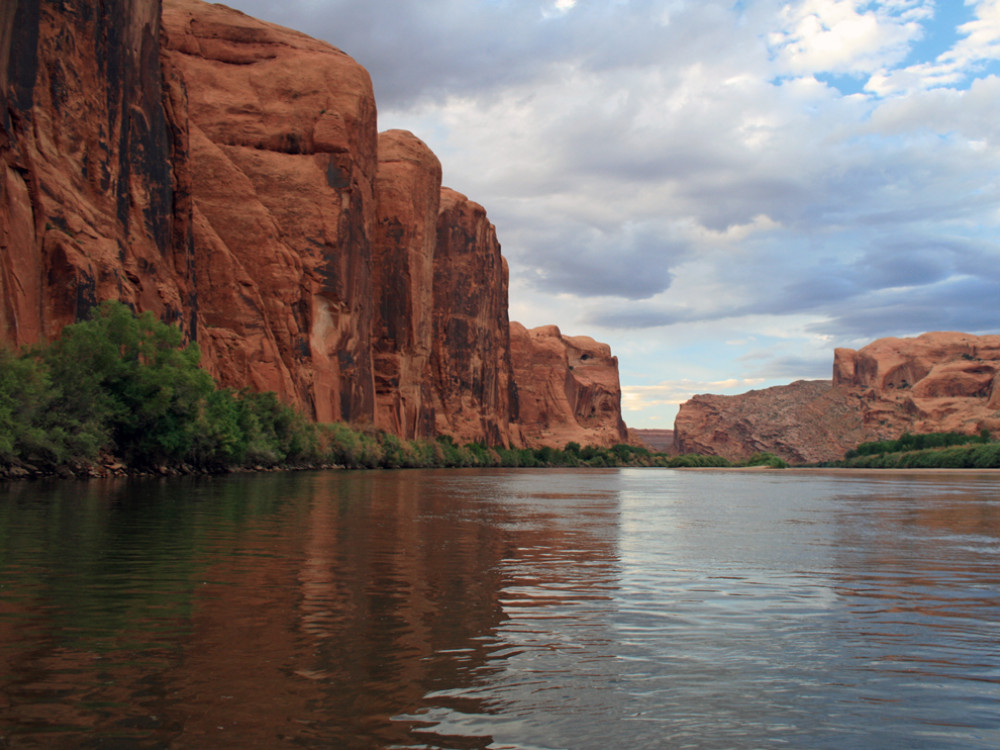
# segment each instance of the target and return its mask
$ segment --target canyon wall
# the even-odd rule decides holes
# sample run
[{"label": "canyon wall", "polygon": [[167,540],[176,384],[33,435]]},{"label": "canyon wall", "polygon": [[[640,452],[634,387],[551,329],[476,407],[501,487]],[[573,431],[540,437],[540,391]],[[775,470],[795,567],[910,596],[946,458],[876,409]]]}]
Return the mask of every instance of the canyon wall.
[{"label": "canyon wall", "polygon": [[571,441],[583,445],[609,446],[629,442],[628,431],[621,417],[621,396],[617,358],[611,355],[610,347],[585,336],[567,337],[554,324],[529,330],[515,321],[511,326],[511,347],[524,440],[528,446],[549,446],[561,448]]},{"label": "canyon wall", "polygon": [[898,438],[902,433],[959,432],[975,435],[984,429],[1000,434],[1000,336],[977,336],[959,333],[935,332],[912,338],[882,338],[858,350],[840,349],[835,350],[832,381],[804,381],[734,396],[698,395],[681,406],[674,426],[677,451],[707,453],[740,461],[759,451],[771,451],[795,464],[838,459],[861,442]]},{"label": "canyon wall", "polygon": [[459,442],[484,442],[491,445],[521,443],[511,423],[518,420],[518,400],[510,356],[510,332],[508,316],[508,266],[501,254],[494,227],[488,220],[484,208],[456,191],[443,189],[437,223],[437,240],[434,270],[434,335],[437,343],[432,358],[437,433],[453,435]]},{"label": "canyon wall", "polygon": [[630,444],[641,446],[646,448],[655,452],[668,453],[674,453],[674,434],[672,429],[659,429],[653,428],[647,429],[629,428],[628,432]]},{"label": "canyon wall", "polygon": [[436,435],[434,392],[430,358],[435,345],[434,306],[435,253],[442,177],[440,162],[427,146],[410,132],[393,130],[380,134],[378,144],[378,164],[376,180],[377,212],[374,241],[373,284],[382,291],[380,302],[374,310],[373,335],[376,402],[376,426],[409,439]]},{"label": "canyon wall", "polygon": [[[377,132],[376,106],[368,73],[345,53],[325,43],[202,0],[107,0],[99,4],[12,0],[0,7],[0,342],[18,346],[52,338],[102,300],[116,299],[178,325],[201,346],[203,364],[224,387],[271,390],[313,419],[380,428],[408,438],[450,434],[459,440],[518,446],[543,434],[521,418],[507,311],[508,270],[484,207],[441,185],[441,165],[417,137],[401,131]],[[589,385],[573,396],[586,430],[602,435],[601,418],[617,434],[621,415]],[[521,368],[530,392],[537,375]],[[532,401],[533,415],[546,411]]]},{"label": "canyon wall", "polygon": [[199,339],[207,366],[224,385],[276,391],[283,399],[323,421],[372,419],[374,396],[370,334],[373,296],[371,232],[376,213],[375,184],[377,161],[376,107],[368,73],[343,52],[296,32],[261,22],[222,6],[191,0],[166,0],[163,10],[164,63],[186,91],[198,309],[204,323]]},{"label": "canyon wall", "polygon": [[705,394],[696,396],[681,405],[674,426],[675,452],[723,456],[734,461],[746,460],[757,452],[771,452],[794,464],[822,461],[843,457],[844,452],[865,439],[859,402],[841,389],[834,390],[828,381],[798,381],[789,385],[751,391],[740,395],[728,396]]},{"label": "canyon wall", "polygon": [[180,324],[189,335],[195,335],[190,245],[185,240],[190,218],[184,207],[184,154],[177,151],[179,133],[186,125],[167,120],[172,103],[163,84],[160,61],[160,0],[110,0],[100,3],[65,4],[38,0],[10,0],[0,12],[0,326],[3,341],[19,346],[56,335],[64,325],[82,318],[98,300],[116,298]]}]

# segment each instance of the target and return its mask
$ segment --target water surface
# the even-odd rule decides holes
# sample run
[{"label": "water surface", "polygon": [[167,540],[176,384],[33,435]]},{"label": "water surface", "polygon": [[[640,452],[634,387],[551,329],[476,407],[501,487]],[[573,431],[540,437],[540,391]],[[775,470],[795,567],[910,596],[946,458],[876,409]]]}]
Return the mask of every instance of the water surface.
[{"label": "water surface", "polygon": [[22,483],[0,487],[0,748],[685,748],[991,748],[1000,746],[1000,476],[985,474],[830,474],[787,472],[691,472],[629,469],[588,470],[342,472],[55,484]]}]

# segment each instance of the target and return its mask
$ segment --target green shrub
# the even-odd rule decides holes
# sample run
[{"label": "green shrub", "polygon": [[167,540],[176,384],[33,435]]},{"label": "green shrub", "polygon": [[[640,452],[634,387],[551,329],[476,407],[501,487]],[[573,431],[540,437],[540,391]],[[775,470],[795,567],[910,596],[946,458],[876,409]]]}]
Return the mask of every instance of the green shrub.
[{"label": "green shrub", "polygon": [[859,456],[875,455],[940,448],[969,444],[973,442],[989,442],[990,436],[988,430],[982,430],[977,438],[967,434],[951,432],[947,433],[931,433],[917,434],[903,433],[899,439],[868,442],[863,443],[845,454],[845,459],[852,459]]},{"label": "green shrub", "polygon": [[185,459],[194,446],[196,429],[204,412],[204,402],[215,388],[210,375],[199,367],[200,353],[195,343],[183,347],[180,329],[159,322],[149,312],[136,317],[123,303],[107,302],[94,309],[91,320],[67,326],[60,337],[41,354],[49,368],[53,382],[58,383],[61,391],[53,406],[74,425],[92,420],[109,428],[116,452],[134,466],[146,466]]},{"label": "green shrub", "polygon": [[760,466],[764,466],[772,468],[788,468],[789,464],[785,460],[774,454],[769,452],[758,452],[750,457],[746,463],[747,467]]}]

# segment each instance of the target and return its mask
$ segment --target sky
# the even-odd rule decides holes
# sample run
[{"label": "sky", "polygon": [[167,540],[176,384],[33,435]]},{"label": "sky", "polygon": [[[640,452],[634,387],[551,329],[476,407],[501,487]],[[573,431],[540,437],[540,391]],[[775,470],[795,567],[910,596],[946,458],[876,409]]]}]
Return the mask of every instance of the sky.
[{"label": "sky", "polygon": [[331,42],[369,69],[375,90],[381,130],[399,127],[414,132],[439,155],[446,184],[485,206],[510,265],[510,317],[530,327],[556,323],[566,335],[587,335],[609,344],[619,361],[624,417],[630,428],[671,428],[678,405],[697,393],[733,394],[799,380],[831,377],[834,347],[858,348],[878,338],[941,330],[1000,333],[1000,0],[264,0],[227,0],[229,6]]}]

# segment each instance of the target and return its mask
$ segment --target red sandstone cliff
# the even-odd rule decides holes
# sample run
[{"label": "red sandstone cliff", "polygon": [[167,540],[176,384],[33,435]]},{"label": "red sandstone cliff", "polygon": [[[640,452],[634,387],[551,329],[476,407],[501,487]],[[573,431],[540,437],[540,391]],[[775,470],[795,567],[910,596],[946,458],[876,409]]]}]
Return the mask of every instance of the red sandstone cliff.
[{"label": "red sandstone cliff", "polygon": [[672,429],[650,429],[628,428],[629,440],[630,444],[641,446],[656,452],[667,453],[674,453],[674,434]]},{"label": "red sandstone cliff", "polygon": [[199,311],[204,323],[200,338],[206,364],[225,385],[273,391],[321,420],[370,421],[375,406],[370,337],[373,290],[371,275],[371,230],[375,219],[376,109],[368,73],[341,51],[305,36],[199,0],[166,0],[163,11],[166,66],[175,72],[187,95],[194,222],[194,251]]},{"label": "red sandstone cliff", "polygon": [[160,62],[160,0],[117,0],[69,5],[37,0],[15,0],[0,7],[0,339],[16,346],[51,337],[87,312],[99,300],[116,297],[168,320],[179,320],[189,334],[194,332],[190,247],[184,240],[190,224],[185,205],[184,154],[177,152],[177,134],[185,124],[167,121],[173,101],[164,88]]},{"label": "red sandstone cliff", "polygon": [[995,432],[1000,431],[1000,335],[975,336],[961,333],[935,332],[912,338],[887,338],[878,340],[857,351],[846,349],[835,350],[834,385],[862,398],[865,427],[869,433],[894,437],[905,429],[911,432],[953,431],[973,434],[985,429]]},{"label": "red sandstone cliff", "polygon": [[1000,337],[938,332],[911,338],[888,338],[875,341],[859,350],[836,349],[832,381],[804,381],[734,396],[697,395],[681,406],[675,424],[675,439],[678,451],[722,455],[732,459],[744,459],[758,451],[771,451],[795,463],[838,459],[861,442],[897,438],[904,432],[919,433],[951,431],[975,434],[984,429],[1000,433]]},{"label": "red sandstone cliff", "polygon": [[[103,299],[117,299],[179,325],[201,345],[204,364],[223,386],[271,390],[312,417],[383,428],[407,438],[442,434],[494,444],[522,444],[507,314],[507,268],[484,208],[441,185],[440,163],[412,133],[376,131],[376,109],[368,73],[344,53],[321,41],[200,0],[142,0],[107,0],[99,4],[17,0],[0,6],[0,341],[17,346],[52,337]],[[621,413],[601,411],[615,430]]]},{"label": "red sandstone cliff", "polygon": [[380,293],[379,304],[374,308],[373,337],[376,401],[376,426],[406,438],[426,437],[435,435],[434,386],[431,367],[431,355],[436,343],[434,323],[434,278],[437,225],[441,191],[441,165],[437,158],[423,142],[409,132],[393,130],[380,134],[378,142],[378,164],[376,180],[377,222],[374,233],[373,285]]},{"label": "red sandstone cliff", "polygon": [[619,383],[617,358],[611,355],[610,347],[585,336],[567,337],[554,324],[529,330],[515,321],[510,325],[512,361],[517,384],[521,424],[525,443],[530,447],[547,446],[561,448],[571,441],[584,445],[609,446],[628,442],[628,432],[621,417],[621,391]]},{"label": "red sandstone cliff", "polygon": [[510,332],[508,314],[508,266],[501,254],[494,226],[489,222],[484,208],[456,191],[445,188],[442,192],[438,219],[433,291],[435,347],[432,358],[437,433],[453,435],[459,442],[473,441],[496,445],[520,444],[520,437],[511,423],[518,420],[518,400],[510,356]]},{"label": "red sandstone cliff", "polygon": [[840,458],[850,448],[865,440],[859,404],[845,391],[831,389],[831,381],[798,381],[789,385],[751,391],[737,396],[699,395],[682,404],[675,420],[674,439],[676,452],[718,455],[734,460],[744,460],[759,452],[772,452],[792,463],[805,463]]}]

